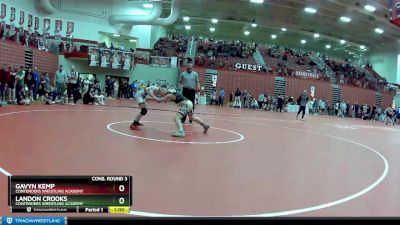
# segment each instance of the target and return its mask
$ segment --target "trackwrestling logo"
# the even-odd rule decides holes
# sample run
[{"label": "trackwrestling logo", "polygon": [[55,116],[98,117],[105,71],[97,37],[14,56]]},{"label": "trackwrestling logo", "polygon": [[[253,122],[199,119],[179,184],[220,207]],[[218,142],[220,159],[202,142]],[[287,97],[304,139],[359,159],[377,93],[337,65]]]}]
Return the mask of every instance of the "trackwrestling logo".
[{"label": "trackwrestling logo", "polygon": [[8,218],[3,218],[3,224],[16,225],[34,225],[41,224],[64,225],[64,220],[66,220],[62,217],[6,217]]}]

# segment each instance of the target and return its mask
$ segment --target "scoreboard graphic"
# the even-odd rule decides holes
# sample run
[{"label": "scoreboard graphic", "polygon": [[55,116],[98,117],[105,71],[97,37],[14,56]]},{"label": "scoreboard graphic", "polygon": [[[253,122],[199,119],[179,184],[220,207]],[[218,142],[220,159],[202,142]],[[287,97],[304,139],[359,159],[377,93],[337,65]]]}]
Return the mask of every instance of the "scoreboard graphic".
[{"label": "scoreboard graphic", "polygon": [[10,176],[8,179],[8,187],[9,191],[8,200],[8,204],[12,212],[19,213],[129,213],[129,208],[132,204],[132,176]]}]

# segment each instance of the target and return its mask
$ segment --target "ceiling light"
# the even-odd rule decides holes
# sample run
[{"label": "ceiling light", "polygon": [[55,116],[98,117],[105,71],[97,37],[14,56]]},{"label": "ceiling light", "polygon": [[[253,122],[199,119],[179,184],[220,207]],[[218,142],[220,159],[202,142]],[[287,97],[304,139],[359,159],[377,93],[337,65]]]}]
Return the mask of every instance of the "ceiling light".
[{"label": "ceiling light", "polygon": [[132,43],[134,42],[136,42],[138,41],[134,39],[132,39],[130,40],[128,41]]},{"label": "ceiling light", "polygon": [[190,30],[191,28],[191,26],[187,25],[185,27],[186,30]]},{"label": "ceiling light", "polygon": [[216,29],[213,27],[211,27],[210,30],[211,32],[215,32]]},{"label": "ceiling light", "polygon": [[278,36],[274,34],[272,35],[271,36],[272,39],[276,39],[277,37]]},{"label": "ceiling light", "polygon": [[380,28],[376,28],[375,31],[376,33],[381,34],[385,32]]},{"label": "ceiling light", "polygon": [[360,48],[360,49],[364,50],[362,49],[366,49],[367,48],[363,45],[361,45]]},{"label": "ceiling light", "polygon": [[341,40],[340,42],[341,44],[345,44],[347,42],[345,40]]},{"label": "ceiling light", "polygon": [[257,25],[256,23],[252,23],[252,25],[250,25],[254,28],[258,26]]},{"label": "ceiling light", "polygon": [[339,18],[341,19],[340,20],[347,23],[350,22],[351,22],[351,18],[343,16]]},{"label": "ceiling light", "polygon": [[315,39],[316,38],[320,37],[320,34],[316,33],[314,35]]},{"label": "ceiling light", "polygon": [[326,45],[326,48],[329,49],[331,48],[331,45]]},{"label": "ceiling light", "polygon": [[153,4],[149,3],[144,3],[143,6],[145,8],[153,8]]},{"label": "ceiling light", "polygon": [[303,44],[306,44],[307,41],[305,40],[301,40],[302,45]]},{"label": "ceiling light", "polygon": [[377,9],[373,6],[369,5],[365,5],[364,9],[365,7],[365,10],[372,12],[373,12]]},{"label": "ceiling light", "polygon": [[190,19],[190,17],[186,16],[182,18],[184,19],[183,20],[186,22],[188,22]]},{"label": "ceiling light", "polygon": [[316,9],[307,7],[304,9],[305,12],[314,14],[318,11]]},{"label": "ceiling light", "polygon": [[249,31],[245,31],[244,33],[246,36],[250,35],[250,32]]},{"label": "ceiling light", "polygon": [[263,0],[250,0],[250,2],[255,3],[261,4],[265,1]]},{"label": "ceiling light", "polygon": [[218,19],[212,19],[212,23],[216,24],[217,22],[218,24]]},{"label": "ceiling light", "polygon": [[282,31],[285,32],[287,31],[287,28],[281,28]]},{"label": "ceiling light", "polygon": [[120,37],[120,34],[113,34],[114,37]]}]

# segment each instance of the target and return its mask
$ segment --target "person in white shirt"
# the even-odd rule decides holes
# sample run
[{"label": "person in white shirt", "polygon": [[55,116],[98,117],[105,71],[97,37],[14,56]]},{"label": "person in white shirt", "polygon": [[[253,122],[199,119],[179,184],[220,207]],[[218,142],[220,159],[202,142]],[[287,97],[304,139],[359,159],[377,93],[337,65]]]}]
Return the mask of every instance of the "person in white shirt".
[{"label": "person in white shirt", "polygon": [[119,91],[119,81],[115,80],[114,79],[113,86],[114,84],[113,94],[113,98],[115,98],[115,99],[119,97],[118,95]]}]

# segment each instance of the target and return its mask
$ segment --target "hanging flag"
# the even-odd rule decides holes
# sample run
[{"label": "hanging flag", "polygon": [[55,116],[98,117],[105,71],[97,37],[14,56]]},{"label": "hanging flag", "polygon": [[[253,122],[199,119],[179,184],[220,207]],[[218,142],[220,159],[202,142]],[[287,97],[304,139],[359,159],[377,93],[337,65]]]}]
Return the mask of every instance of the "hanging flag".
[{"label": "hanging flag", "polygon": [[2,3],[1,6],[1,8],[0,19],[4,19],[6,16],[6,4]]},{"label": "hanging flag", "polygon": [[62,29],[62,20],[56,20],[55,23],[55,30],[56,32],[60,32]]},{"label": "hanging flag", "polygon": [[315,95],[315,90],[316,90],[315,86],[311,86],[311,91],[310,89],[311,93],[311,97],[313,97],[314,99]]},{"label": "hanging flag", "polygon": [[50,29],[50,19],[44,19],[43,22],[43,32],[44,34],[48,34]]},{"label": "hanging flag", "polygon": [[71,37],[73,32],[74,32],[74,22],[67,22],[67,31],[66,33],[67,37]]},{"label": "hanging flag", "polygon": [[25,14],[24,11],[21,10],[20,12],[20,16],[19,25],[23,25],[24,23],[24,21],[25,17],[24,19]]},{"label": "hanging flag", "polygon": [[34,15],[30,14],[28,16],[28,28],[31,28],[33,24],[33,16]]},{"label": "hanging flag", "polygon": [[39,28],[39,22],[40,22],[38,17],[35,17],[35,28],[34,26],[35,30],[38,30]]},{"label": "hanging flag", "polygon": [[15,20],[16,9],[13,7],[11,7],[11,11],[10,22],[14,22]]}]

